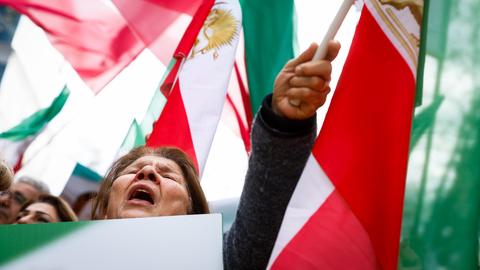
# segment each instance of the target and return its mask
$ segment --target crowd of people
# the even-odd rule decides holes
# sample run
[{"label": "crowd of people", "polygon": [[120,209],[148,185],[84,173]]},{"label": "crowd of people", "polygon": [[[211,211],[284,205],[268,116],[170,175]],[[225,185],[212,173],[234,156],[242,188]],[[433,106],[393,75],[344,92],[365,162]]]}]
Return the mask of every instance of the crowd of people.
[{"label": "crowd of people", "polygon": [[[265,98],[253,124],[251,137],[252,147],[244,186],[235,220],[229,231],[224,234],[224,264],[226,269],[262,269],[266,267],[288,203],[308,158],[316,136],[316,111],[324,102],[330,90],[329,83],[331,72],[331,63],[341,47],[337,42],[329,42],[327,59],[311,61],[318,45],[313,44],[298,57],[289,61],[279,73],[273,87],[273,93]],[[93,204],[92,219],[111,219],[196,214],[204,214],[210,212],[207,200],[200,185],[199,176],[194,164],[182,150],[172,147],[162,147],[156,148],[140,147],[133,150],[113,163],[102,182]],[[76,221],[77,217],[72,209],[62,198],[48,194],[48,188],[40,182],[33,179],[24,177],[13,181],[13,172],[2,163],[0,207],[0,224],[20,224]]]}]

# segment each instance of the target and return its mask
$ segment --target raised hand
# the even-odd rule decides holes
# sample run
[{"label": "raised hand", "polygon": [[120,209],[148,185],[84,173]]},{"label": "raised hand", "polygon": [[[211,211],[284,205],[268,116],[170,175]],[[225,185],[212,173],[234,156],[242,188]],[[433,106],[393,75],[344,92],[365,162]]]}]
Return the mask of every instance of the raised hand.
[{"label": "raised hand", "polygon": [[317,109],[324,104],[327,95],[330,91],[329,83],[332,69],[331,63],[336,57],[340,48],[340,44],[335,41],[330,41],[328,45],[328,51],[326,59],[311,61],[318,46],[317,44],[312,44],[309,48],[296,58],[289,61],[279,73],[275,81],[273,92],[272,107],[275,113],[286,118],[299,120],[306,119],[314,115]]}]

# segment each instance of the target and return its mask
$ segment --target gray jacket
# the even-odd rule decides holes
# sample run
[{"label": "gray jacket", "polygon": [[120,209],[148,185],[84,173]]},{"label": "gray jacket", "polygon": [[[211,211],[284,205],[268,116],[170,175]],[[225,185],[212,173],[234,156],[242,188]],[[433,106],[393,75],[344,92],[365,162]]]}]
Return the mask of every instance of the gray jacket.
[{"label": "gray jacket", "polygon": [[275,115],[271,109],[271,96],[267,96],[253,124],[251,137],[252,141],[252,151],[250,157],[244,186],[235,220],[230,230],[224,236],[224,243],[223,252],[225,269],[265,269],[267,264],[283,219],[286,208],[311,151],[316,135],[316,118],[299,121],[289,120]]}]

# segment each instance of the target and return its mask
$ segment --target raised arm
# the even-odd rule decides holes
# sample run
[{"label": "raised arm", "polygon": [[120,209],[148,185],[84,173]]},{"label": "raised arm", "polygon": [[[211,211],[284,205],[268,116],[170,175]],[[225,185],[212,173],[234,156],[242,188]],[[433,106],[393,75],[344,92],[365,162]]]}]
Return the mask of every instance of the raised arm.
[{"label": "raised arm", "polygon": [[224,237],[224,261],[225,269],[265,269],[267,264],[287,206],[309,155],[316,136],[316,110],[325,102],[326,96],[330,90],[329,84],[331,72],[331,62],[336,56],[340,47],[338,43],[332,41],[329,45],[328,60],[310,61],[314,54],[317,46],[313,44],[298,57],[288,62],[280,72],[275,81],[273,94],[266,97],[254,122],[252,130],[252,150],[245,182],[236,218],[229,232]]}]

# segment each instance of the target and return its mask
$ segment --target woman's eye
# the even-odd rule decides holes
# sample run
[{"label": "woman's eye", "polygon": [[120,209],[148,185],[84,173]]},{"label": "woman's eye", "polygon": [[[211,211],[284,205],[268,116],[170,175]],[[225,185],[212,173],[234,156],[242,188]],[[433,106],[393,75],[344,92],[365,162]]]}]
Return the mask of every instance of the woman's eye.
[{"label": "woman's eye", "polygon": [[122,174],[124,175],[131,174],[135,174],[138,172],[136,170],[132,169],[128,170],[127,170]]},{"label": "woman's eye", "polygon": [[177,181],[175,177],[171,175],[165,175],[161,176],[163,177],[170,180]]},{"label": "woman's eye", "polygon": [[50,223],[50,220],[49,220],[45,218],[38,218],[37,222],[38,221],[40,223]]}]

